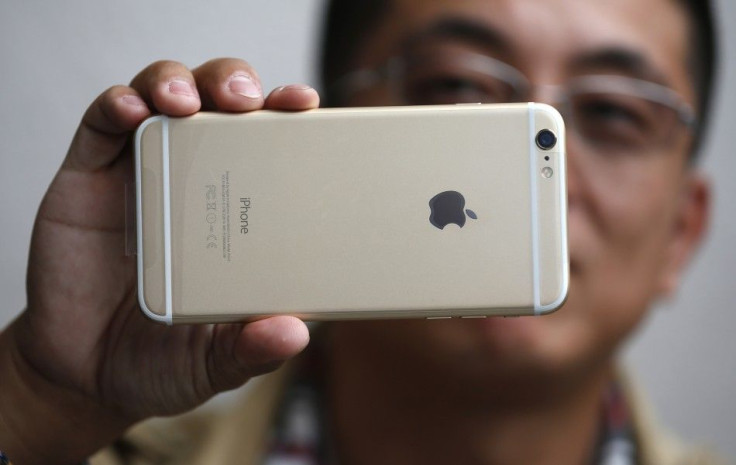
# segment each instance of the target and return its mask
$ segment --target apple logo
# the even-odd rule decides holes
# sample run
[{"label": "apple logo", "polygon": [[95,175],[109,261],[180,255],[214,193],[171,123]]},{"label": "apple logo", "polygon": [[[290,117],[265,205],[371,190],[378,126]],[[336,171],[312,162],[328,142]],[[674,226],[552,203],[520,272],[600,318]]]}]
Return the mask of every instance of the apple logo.
[{"label": "apple logo", "polygon": [[454,191],[445,191],[436,195],[429,201],[430,211],[431,213],[429,219],[430,223],[437,228],[442,229],[449,224],[455,224],[461,228],[465,225],[466,219],[466,215],[472,219],[477,219],[477,215],[472,210],[464,209],[465,205],[465,199],[461,193]]}]

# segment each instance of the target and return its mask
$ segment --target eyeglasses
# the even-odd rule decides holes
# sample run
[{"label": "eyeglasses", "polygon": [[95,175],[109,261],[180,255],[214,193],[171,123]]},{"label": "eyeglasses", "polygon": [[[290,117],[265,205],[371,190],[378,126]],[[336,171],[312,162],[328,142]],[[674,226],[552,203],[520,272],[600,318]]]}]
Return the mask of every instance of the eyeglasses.
[{"label": "eyeglasses", "polygon": [[693,109],[674,90],[656,83],[619,75],[585,75],[573,78],[564,85],[534,85],[517,69],[492,57],[475,52],[440,51],[422,56],[392,58],[378,68],[353,70],[335,82],[332,90],[344,100],[383,85],[387,87],[389,104],[410,105],[469,103],[506,103],[532,101],[532,94],[548,96],[565,118],[568,131],[573,131],[593,150],[603,155],[639,154],[648,153],[666,146],[681,129],[693,131],[697,123]]}]

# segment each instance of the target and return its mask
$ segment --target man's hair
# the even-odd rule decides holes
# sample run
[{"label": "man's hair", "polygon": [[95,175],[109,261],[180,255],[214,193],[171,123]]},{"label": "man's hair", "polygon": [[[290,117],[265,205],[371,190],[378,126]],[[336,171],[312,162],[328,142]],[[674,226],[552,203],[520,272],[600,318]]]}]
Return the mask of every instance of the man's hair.
[{"label": "man's hair", "polygon": [[716,36],[716,27],[713,12],[712,0],[677,0],[688,13],[691,20],[691,48],[688,52],[689,60],[688,66],[697,98],[696,109],[698,120],[691,155],[694,158],[700,150],[706,131],[708,127],[717,71],[717,58],[718,48]]},{"label": "man's hair", "polygon": [[[339,106],[343,104],[339,95],[331,84],[344,74],[353,68],[356,54],[370,37],[370,33],[387,13],[390,6],[390,0],[329,0],[324,18],[319,69],[323,98],[325,106]],[[693,146],[692,153],[696,154],[700,148],[709,116],[716,72],[717,45],[712,4],[712,0],[673,0],[678,2],[686,11],[691,19],[691,47],[688,66],[697,98],[697,110],[698,121]]]}]

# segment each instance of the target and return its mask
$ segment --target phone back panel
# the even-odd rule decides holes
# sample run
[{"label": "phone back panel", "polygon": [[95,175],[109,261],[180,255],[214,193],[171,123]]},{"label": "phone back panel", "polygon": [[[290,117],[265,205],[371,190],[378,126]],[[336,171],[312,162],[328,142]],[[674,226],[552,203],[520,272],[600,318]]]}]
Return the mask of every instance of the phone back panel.
[{"label": "phone back panel", "polygon": [[[141,302],[148,314],[170,322],[225,321],[277,314],[293,314],[309,319],[530,314],[559,306],[566,293],[567,264],[564,187],[564,129],[560,118],[546,106],[521,104],[502,106],[476,105],[317,110],[298,113],[258,112],[242,115],[202,114],[186,118],[159,118],[140,128],[138,139],[140,229],[139,234]],[[543,152],[533,143],[537,129],[552,128],[560,139],[557,150]],[[552,167],[555,176],[546,178],[540,175],[542,166]]]}]

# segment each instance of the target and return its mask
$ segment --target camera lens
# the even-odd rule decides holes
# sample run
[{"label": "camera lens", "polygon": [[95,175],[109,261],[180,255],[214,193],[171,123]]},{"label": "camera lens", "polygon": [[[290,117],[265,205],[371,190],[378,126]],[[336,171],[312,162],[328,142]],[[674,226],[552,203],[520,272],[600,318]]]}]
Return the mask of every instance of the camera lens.
[{"label": "camera lens", "polygon": [[537,134],[536,139],[536,145],[543,150],[550,150],[555,146],[557,142],[557,138],[553,132],[547,129],[543,129]]}]

